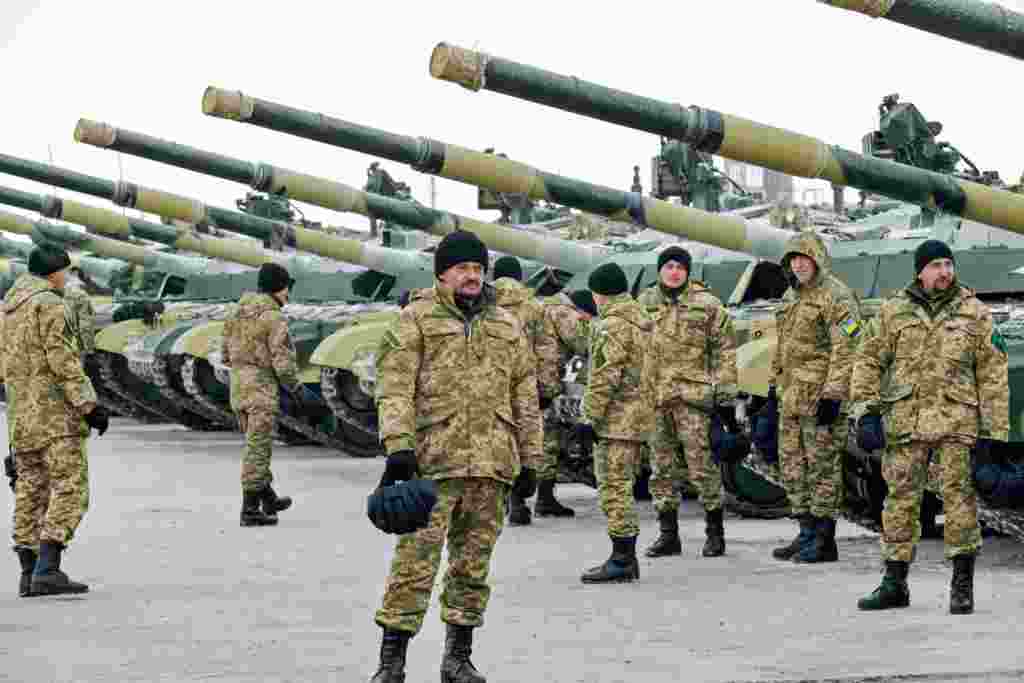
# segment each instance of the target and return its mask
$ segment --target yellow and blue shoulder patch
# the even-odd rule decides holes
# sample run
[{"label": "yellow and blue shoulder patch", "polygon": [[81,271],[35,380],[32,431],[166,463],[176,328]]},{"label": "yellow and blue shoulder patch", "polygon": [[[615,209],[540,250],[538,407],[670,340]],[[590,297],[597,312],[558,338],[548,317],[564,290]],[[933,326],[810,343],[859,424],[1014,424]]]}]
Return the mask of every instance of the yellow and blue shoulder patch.
[{"label": "yellow and blue shoulder patch", "polygon": [[841,331],[847,338],[855,338],[861,333],[862,326],[859,320],[858,320],[851,315],[845,318],[839,325]]}]

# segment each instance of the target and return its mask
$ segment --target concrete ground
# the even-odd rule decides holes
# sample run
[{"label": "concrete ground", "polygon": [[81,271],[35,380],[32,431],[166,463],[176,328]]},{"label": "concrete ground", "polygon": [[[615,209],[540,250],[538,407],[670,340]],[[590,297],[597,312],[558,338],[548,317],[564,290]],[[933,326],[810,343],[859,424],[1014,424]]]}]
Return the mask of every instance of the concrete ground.
[{"label": "concrete ground", "polygon": [[[382,472],[382,461],[349,459],[318,447],[277,447],[274,466],[279,491],[297,500],[276,528],[241,529],[238,525],[240,436],[115,420],[108,435],[90,440],[91,508],[63,564],[71,576],[91,584],[91,593],[82,597],[18,599],[18,561],[9,554],[0,589],[0,681],[367,681],[375,668],[380,630],[372,623],[395,540],[375,531],[365,517],[365,498]],[[474,660],[490,681],[612,682],[839,680],[1017,681],[1024,673],[1018,626],[1024,600],[1023,546],[1006,539],[988,539],[976,582],[977,614],[955,618],[946,613],[950,568],[943,563],[941,542],[925,541],[911,575],[912,607],[883,613],[859,613],[855,600],[879,583],[877,537],[845,523],[840,528],[840,563],[799,567],[771,559],[770,550],[795,532],[791,521],[727,519],[727,557],[700,559],[703,523],[693,502],[684,504],[682,526],[687,542],[684,557],[641,562],[641,580],[633,585],[583,586],[579,572],[604,560],[610,550],[593,490],[565,485],[558,494],[579,513],[575,520],[538,520],[530,527],[506,528],[494,557],[492,598],[485,628],[477,630]],[[408,683],[437,681],[443,636],[435,596],[425,627],[410,646]],[[653,509],[643,503],[641,546],[657,533]],[[7,505],[0,530],[8,538],[13,498],[3,493]]]}]

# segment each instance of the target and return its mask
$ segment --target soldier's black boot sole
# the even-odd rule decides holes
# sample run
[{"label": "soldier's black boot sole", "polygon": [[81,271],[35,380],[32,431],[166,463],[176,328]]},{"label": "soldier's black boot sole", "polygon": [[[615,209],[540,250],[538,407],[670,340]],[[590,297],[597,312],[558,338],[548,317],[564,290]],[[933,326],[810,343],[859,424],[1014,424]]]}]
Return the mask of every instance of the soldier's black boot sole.
[{"label": "soldier's black boot sole", "polygon": [[954,572],[951,582],[950,593],[949,613],[955,615],[973,614],[974,610],[973,586],[975,559],[975,555],[958,555],[953,558]]},{"label": "soldier's black boot sole", "polygon": [[791,560],[799,551],[800,543],[798,534],[789,544],[773,549],[772,554],[773,558],[780,560],[787,561]]}]

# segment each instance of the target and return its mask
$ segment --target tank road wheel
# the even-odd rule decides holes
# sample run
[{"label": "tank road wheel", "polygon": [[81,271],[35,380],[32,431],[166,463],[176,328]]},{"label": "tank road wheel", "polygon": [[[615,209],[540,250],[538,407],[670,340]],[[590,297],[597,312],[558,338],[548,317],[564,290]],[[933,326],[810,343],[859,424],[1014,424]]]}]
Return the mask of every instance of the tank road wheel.
[{"label": "tank road wheel", "polygon": [[375,400],[360,388],[358,378],[351,372],[337,368],[323,368],[321,372],[321,391],[324,399],[331,409],[337,421],[338,431],[344,439],[346,452],[355,457],[374,457],[385,454],[379,438],[379,428]]}]

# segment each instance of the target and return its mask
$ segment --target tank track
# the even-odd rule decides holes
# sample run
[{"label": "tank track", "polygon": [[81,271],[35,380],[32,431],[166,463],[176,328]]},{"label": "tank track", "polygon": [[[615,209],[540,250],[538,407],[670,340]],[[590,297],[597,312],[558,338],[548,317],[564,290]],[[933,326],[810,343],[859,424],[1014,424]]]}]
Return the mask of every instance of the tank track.
[{"label": "tank track", "polygon": [[[186,410],[203,420],[206,424],[203,430],[216,431],[231,427],[231,422],[225,422],[223,415],[218,411],[209,410],[206,406],[194,400],[189,396],[177,390],[172,384],[170,374],[170,368],[166,358],[162,356],[155,356],[148,373],[154,385],[165,399],[181,406]],[[189,424],[190,429],[197,429],[195,425]]]},{"label": "tank track", "polygon": [[136,398],[127,390],[118,378],[112,366],[113,355],[103,351],[97,351],[95,355],[97,362],[97,368],[104,390],[112,394],[120,401],[134,407],[134,412],[140,415],[137,419],[141,419],[148,422],[177,422],[176,418],[166,414],[158,408]]},{"label": "tank track", "polygon": [[351,439],[346,439],[346,444],[343,450],[355,457],[376,457],[384,454],[384,449],[380,444],[378,432],[369,428],[356,417],[337,389],[337,382],[341,369],[323,367],[321,371],[321,391],[325,401],[332,411],[336,419],[343,425],[343,429],[351,430],[374,442],[376,446],[368,447]]},{"label": "tank track", "polygon": [[94,386],[100,404],[110,412],[112,416],[122,416],[141,421],[146,421],[150,413],[110,392],[103,384],[102,377],[99,371],[99,362],[95,354],[90,354],[83,362],[84,369]]}]

